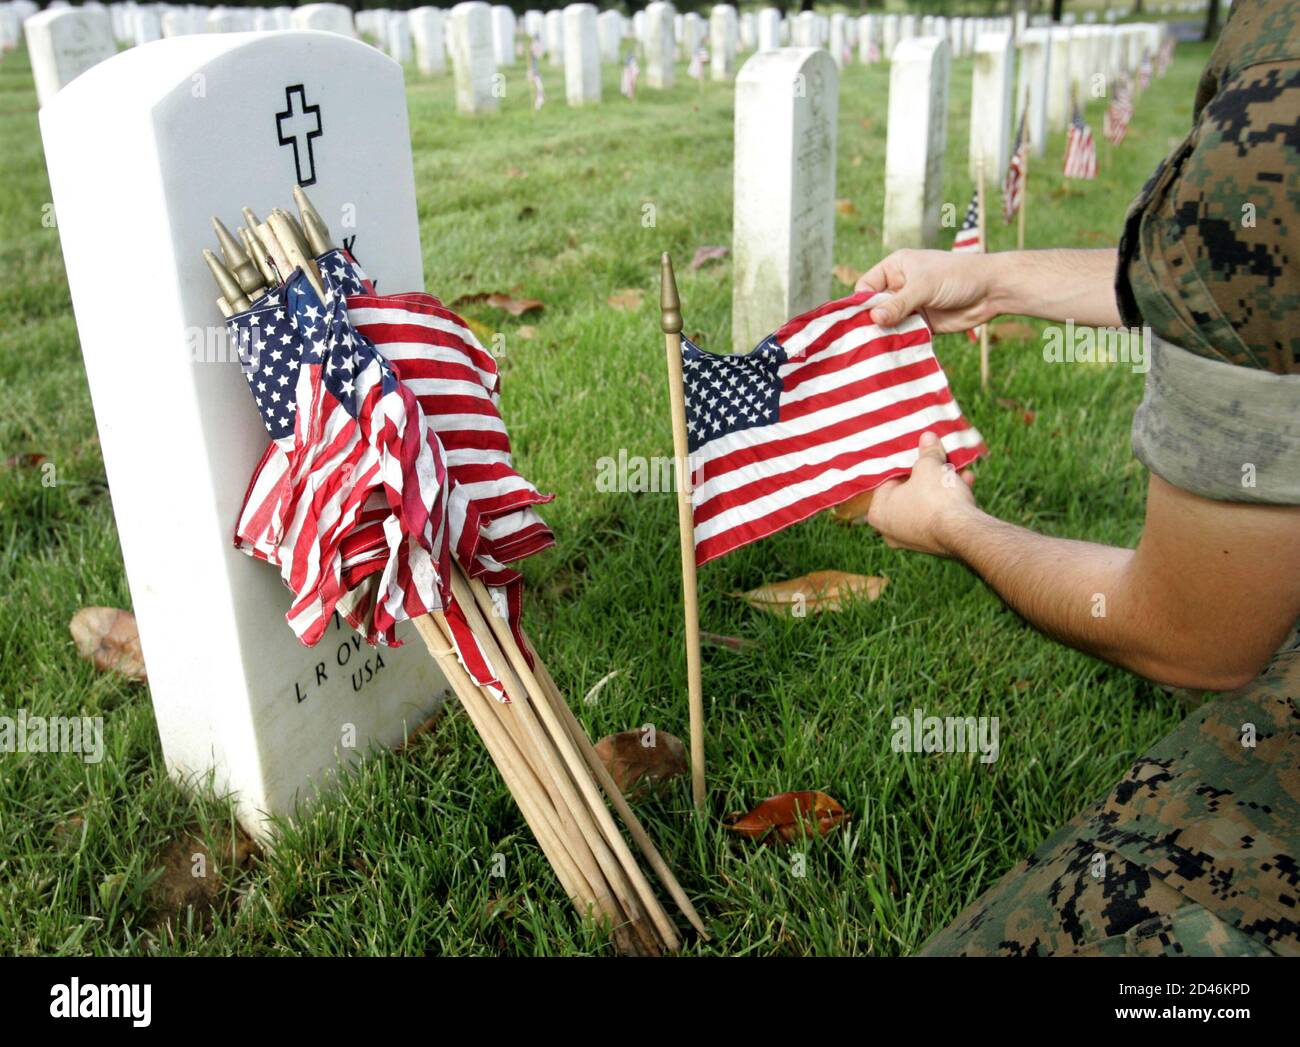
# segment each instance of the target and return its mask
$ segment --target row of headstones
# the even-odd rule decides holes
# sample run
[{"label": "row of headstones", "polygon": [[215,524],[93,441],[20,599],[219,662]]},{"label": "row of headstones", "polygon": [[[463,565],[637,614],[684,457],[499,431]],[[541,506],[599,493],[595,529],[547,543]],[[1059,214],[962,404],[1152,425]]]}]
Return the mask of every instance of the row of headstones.
[{"label": "row of headstones", "polygon": [[[733,351],[744,352],[787,319],[830,298],[835,214],[835,147],[839,68],[826,51],[789,48],[760,53],[746,62],[736,81],[733,243]],[[998,185],[1010,158],[1014,133],[1023,112],[1030,149],[1041,155],[1048,132],[1065,130],[1075,101],[1104,96],[1119,77],[1135,77],[1143,60],[1159,52],[1168,30],[1164,23],[1023,29],[1018,47],[1010,31],[981,33],[974,39],[968,168],[972,182],[982,169],[986,180]],[[951,46],[945,34],[904,38],[893,49],[888,103],[883,234],[884,249],[937,246],[947,145]],[[1019,59],[1018,87],[1012,91],[1017,55]]]}]

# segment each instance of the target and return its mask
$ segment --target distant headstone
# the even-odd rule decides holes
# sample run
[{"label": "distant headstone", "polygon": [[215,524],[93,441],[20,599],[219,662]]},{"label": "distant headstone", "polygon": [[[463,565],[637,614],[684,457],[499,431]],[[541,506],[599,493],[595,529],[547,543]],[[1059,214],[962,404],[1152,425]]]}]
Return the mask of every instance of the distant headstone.
[{"label": "distant headstone", "polygon": [[516,58],[515,49],[516,19],[512,9],[504,5],[494,5],[491,9],[492,19],[494,51],[497,66],[500,68],[514,66]]},{"label": "distant headstone", "polygon": [[837,118],[838,108],[838,72],[828,53],[820,48],[790,48],[756,54],[746,61],[736,78],[734,184],[732,350],[745,353],[787,320],[830,299],[833,261]]},{"label": "distant headstone", "polygon": [[161,24],[160,15],[155,10],[141,7],[135,9],[132,13],[133,41],[136,46],[140,46],[161,39]]},{"label": "distant headstone", "polygon": [[389,19],[387,25],[387,53],[400,65],[406,65],[411,61],[412,45],[409,21],[403,13]]},{"label": "distant headstone", "polygon": [[858,41],[859,59],[864,65],[881,60],[882,56],[880,33],[880,17],[876,15],[863,15],[858,20]]},{"label": "distant headstone", "polygon": [[780,34],[781,30],[781,12],[774,8],[762,8],[757,15],[757,48],[759,52],[764,52],[777,49],[781,46]]},{"label": "distant headstone", "polygon": [[564,32],[563,13],[561,9],[553,9],[546,12],[544,17],[545,31],[544,44],[549,63],[553,66],[560,67],[564,66]]},{"label": "distant headstone", "polygon": [[44,106],[66,85],[89,69],[117,53],[109,16],[101,11],[66,8],[59,10],[48,10],[29,17],[23,25],[39,105]]},{"label": "distant headstone", "polygon": [[[269,838],[272,816],[285,816],[373,746],[393,746],[435,710],[445,685],[412,628],[398,629],[404,647],[371,649],[349,627],[336,623],[314,649],[300,645],[284,618],[292,599],[276,569],[236,552],[231,539],[250,476],[269,443],[221,319],[201,250],[212,245],[211,214],[234,226],[242,204],[265,216],[272,207],[288,205],[291,185],[302,181],[336,235],[346,235],[369,275],[389,292],[423,289],[422,258],[402,72],[383,54],[354,40],[292,32],[189,36],[122,53],[92,68],[56,95],[39,115],[69,286],[164,757],[174,779],[234,797],[240,822],[260,839]],[[104,278],[106,245],[111,243],[114,272],[149,272],[147,308],[130,308],[120,280]],[[130,366],[123,366],[122,308],[131,312]],[[141,410],[142,375],[148,379],[149,410]]]},{"label": "distant headstone", "polygon": [[882,57],[888,61],[892,61],[892,53],[899,40],[899,16],[895,14],[881,15],[881,45]]},{"label": "distant headstone", "polygon": [[1070,72],[1071,53],[1070,42],[1070,29],[1054,27],[1049,30],[1050,74],[1047,101],[1047,120],[1049,132],[1063,132],[1070,120],[1072,84]]},{"label": "distant headstone", "polygon": [[600,103],[601,99],[601,77],[599,44],[597,30],[597,9],[592,3],[575,3],[567,6],[563,12],[565,36],[565,72],[566,100],[571,107]]},{"label": "distant headstone", "polygon": [[1027,113],[1025,123],[1030,143],[1030,153],[1041,157],[1045,151],[1047,132],[1047,98],[1050,86],[1050,38],[1048,30],[1040,28],[1026,28],[1021,35],[1019,70],[1015,119],[1019,120],[1022,113]]},{"label": "distant headstone", "polygon": [[408,15],[417,66],[424,75],[439,75],[446,72],[445,16],[441,9],[426,6],[412,9]]},{"label": "distant headstone", "polygon": [[292,9],[291,20],[294,28],[304,30],[320,30],[355,38],[357,34],[351,10],[342,4],[330,3],[314,3]]},{"label": "distant headstone", "polygon": [[791,31],[791,46],[799,48],[817,47],[820,43],[819,38],[818,15],[813,11],[802,11],[793,19]]},{"label": "distant headstone", "polygon": [[658,89],[670,89],[674,83],[675,44],[673,26],[674,9],[672,4],[662,0],[655,0],[645,8],[645,37],[644,41],[646,85]]},{"label": "distant headstone", "polygon": [[597,27],[601,51],[601,61],[606,64],[617,64],[620,60],[620,51],[623,27],[623,15],[617,11],[604,11],[597,16]]},{"label": "distant headstone", "polygon": [[687,61],[691,60],[700,49],[706,46],[707,30],[704,20],[695,12],[688,12],[683,16],[681,21],[682,29],[680,39],[680,53]]},{"label": "distant headstone", "polygon": [[986,180],[998,185],[1010,156],[1012,125],[1012,82],[1014,47],[1009,32],[990,32],[977,37],[973,67],[969,151],[969,175],[975,179],[978,159],[983,158]]},{"label": "distant headstone", "polygon": [[883,222],[883,242],[887,251],[907,247],[932,247],[937,244],[947,138],[947,101],[950,61],[948,43],[940,37],[920,37],[898,44],[890,72],[885,171],[885,198]]},{"label": "distant headstone", "polygon": [[836,12],[831,15],[829,22],[829,31],[828,50],[839,69],[843,69],[848,45],[847,36],[846,18],[842,12]]},{"label": "distant headstone", "polygon": [[453,6],[448,21],[448,50],[453,69],[457,109],[462,113],[475,114],[498,111],[499,101],[489,5],[481,0],[468,0]]},{"label": "distant headstone", "polygon": [[724,81],[732,79],[736,72],[738,37],[738,18],[736,8],[729,4],[717,4],[712,9],[709,19],[711,76],[712,81]]}]

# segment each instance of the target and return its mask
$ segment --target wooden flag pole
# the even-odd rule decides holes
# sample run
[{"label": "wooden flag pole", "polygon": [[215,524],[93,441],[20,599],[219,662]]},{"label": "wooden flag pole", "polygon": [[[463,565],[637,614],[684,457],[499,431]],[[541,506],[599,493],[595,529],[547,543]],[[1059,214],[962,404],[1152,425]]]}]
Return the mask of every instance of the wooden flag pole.
[{"label": "wooden flag pole", "polygon": [[675,458],[686,637],[692,784],[692,796],[697,809],[703,810],[706,801],[702,682],[697,582],[690,469],[681,350],[682,321],[679,298],[669,253],[662,254],[661,283],[661,326],[665,339],[670,407]]},{"label": "wooden flag pole", "polygon": [[1021,202],[1018,213],[1017,250],[1024,250],[1026,221],[1025,213],[1027,206],[1028,185],[1030,162],[1031,142],[1027,125],[1024,129],[1021,183]]},{"label": "wooden flag pole", "polygon": [[[985,191],[985,163],[982,155],[977,160],[977,190],[980,253],[987,253]],[[980,373],[982,390],[988,391],[990,374],[989,357],[989,323],[985,322],[980,328]]]}]

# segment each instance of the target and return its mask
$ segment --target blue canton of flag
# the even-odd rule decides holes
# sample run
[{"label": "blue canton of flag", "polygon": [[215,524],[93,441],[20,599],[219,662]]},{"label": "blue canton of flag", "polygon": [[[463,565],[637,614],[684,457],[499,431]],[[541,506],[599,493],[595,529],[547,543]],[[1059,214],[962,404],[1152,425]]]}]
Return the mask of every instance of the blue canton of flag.
[{"label": "blue canton of flag", "polygon": [[776,342],[774,336],[770,336],[748,354],[720,355],[704,351],[683,336],[682,351],[689,449],[693,453],[710,440],[755,427],[773,424],[777,420],[782,384],[778,369],[789,360],[786,351]]}]

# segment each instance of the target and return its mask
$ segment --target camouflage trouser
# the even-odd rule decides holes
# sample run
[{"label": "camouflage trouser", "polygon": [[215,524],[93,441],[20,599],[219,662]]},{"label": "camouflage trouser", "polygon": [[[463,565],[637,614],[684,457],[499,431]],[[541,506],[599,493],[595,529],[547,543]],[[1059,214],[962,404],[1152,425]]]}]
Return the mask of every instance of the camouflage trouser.
[{"label": "camouflage trouser", "polygon": [[1108,796],[1062,828],[922,947],[921,955],[1255,955],[1300,953],[1300,651],[1292,641],[1254,683],[1202,705],[1135,764]]}]

